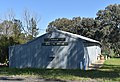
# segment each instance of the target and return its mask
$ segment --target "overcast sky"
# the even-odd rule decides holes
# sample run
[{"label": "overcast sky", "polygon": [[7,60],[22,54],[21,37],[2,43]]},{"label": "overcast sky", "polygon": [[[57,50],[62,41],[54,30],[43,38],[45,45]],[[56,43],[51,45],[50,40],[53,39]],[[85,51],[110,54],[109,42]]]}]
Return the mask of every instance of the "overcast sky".
[{"label": "overcast sky", "polygon": [[[32,12],[36,12],[39,16],[41,19],[39,23],[39,28],[42,29],[46,29],[48,24],[52,21],[58,18],[67,18],[71,19],[71,18],[80,16],[81,17],[91,17],[95,18],[96,16],[97,11],[101,9],[103,9],[107,6],[111,4],[120,4],[120,0],[0,0],[0,18],[4,18],[4,16],[7,11],[11,9],[13,10],[16,16],[16,18],[21,19],[22,19],[23,11],[26,9],[30,10]],[[40,34],[42,34],[46,31],[44,30],[40,30]]]}]

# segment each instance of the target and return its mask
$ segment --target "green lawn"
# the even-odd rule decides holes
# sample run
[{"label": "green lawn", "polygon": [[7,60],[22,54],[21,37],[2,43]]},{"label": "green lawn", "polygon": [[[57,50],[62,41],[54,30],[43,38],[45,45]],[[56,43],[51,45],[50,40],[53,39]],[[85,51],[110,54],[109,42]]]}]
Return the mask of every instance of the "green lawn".
[{"label": "green lawn", "polygon": [[109,60],[106,60],[102,68],[97,70],[88,70],[86,71],[77,69],[75,70],[66,69],[68,70],[62,69],[34,69],[30,68],[22,69],[9,68],[5,67],[0,67],[0,75],[20,75],[27,76],[31,75],[29,76],[33,75],[33,76],[47,79],[51,79],[66,80],[91,80],[95,81],[94,80],[99,82],[103,81],[101,82],[120,82],[120,58],[113,58]]}]

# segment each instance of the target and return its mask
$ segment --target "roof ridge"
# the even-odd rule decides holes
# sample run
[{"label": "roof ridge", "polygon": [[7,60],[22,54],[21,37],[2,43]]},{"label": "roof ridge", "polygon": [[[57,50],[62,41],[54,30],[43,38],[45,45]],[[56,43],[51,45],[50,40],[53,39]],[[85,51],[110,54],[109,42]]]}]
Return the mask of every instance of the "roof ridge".
[{"label": "roof ridge", "polygon": [[71,35],[82,39],[85,40],[92,42],[98,43],[101,44],[99,41],[86,37],[81,35],[75,34],[69,32],[63,31],[57,29],[53,30],[56,31],[66,34],[64,33]]}]

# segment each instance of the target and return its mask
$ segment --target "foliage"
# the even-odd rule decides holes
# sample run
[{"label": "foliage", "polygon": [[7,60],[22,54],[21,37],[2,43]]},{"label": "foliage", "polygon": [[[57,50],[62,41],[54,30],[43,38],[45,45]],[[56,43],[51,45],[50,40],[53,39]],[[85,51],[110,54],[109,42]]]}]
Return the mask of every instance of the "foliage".
[{"label": "foliage", "polygon": [[53,21],[49,23],[47,31],[49,31],[51,28],[56,27],[57,29],[66,31],[80,35],[94,39],[100,41],[102,44],[102,49],[103,53],[104,51],[108,53],[110,53],[110,49],[113,49],[115,53],[116,54],[120,54],[120,5],[114,4],[115,5],[111,5],[107,6],[104,10],[99,10],[97,13],[97,17],[95,19],[91,18],[87,18],[73,17],[72,19],[62,18],[61,19],[59,18],[54,21]]},{"label": "foliage", "polygon": [[0,63],[6,63],[8,59],[8,53],[9,49],[8,51],[9,48],[8,47],[12,45],[19,44],[15,42],[13,38],[14,37],[9,37],[9,38],[5,36],[1,36],[0,41]]},{"label": "foliage", "polygon": [[32,12],[31,14],[28,10],[25,10],[24,13],[23,17],[24,15],[24,27],[22,27],[22,29],[24,32],[26,36],[27,40],[31,40],[35,38],[36,38],[39,33],[39,28],[38,30],[37,24],[39,21],[39,16],[38,18],[35,14],[34,16]]},{"label": "foliage", "polygon": [[[38,33],[37,23],[35,22],[37,22],[34,18],[33,16],[29,21],[28,19],[29,23],[29,27],[24,27],[22,21],[14,18],[14,19],[9,20],[5,20],[0,23],[0,63],[5,63],[8,61],[8,57],[9,51],[8,53],[9,49],[9,46],[12,46],[18,44],[22,44],[37,37]],[[25,32],[26,29],[30,31],[29,32]]]},{"label": "foliage", "polygon": [[[29,31],[30,29],[30,34],[29,33],[28,38],[31,40],[36,37],[37,37],[38,33],[39,34],[38,32],[39,28],[38,30],[36,22],[34,18],[31,18],[30,22],[30,26]],[[30,35],[31,37],[29,38]]]},{"label": "foliage", "polygon": [[49,31],[51,28],[56,27],[57,29],[66,31],[71,32],[73,33],[82,35],[92,38],[94,37],[95,29],[98,29],[96,28],[97,22],[97,21],[92,18],[85,18],[81,19],[80,17],[73,17],[73,19],[61,18],[62,19],[59,18],[54,21],[53,21],[50,23],[49,23],[47,31]]},{"label": "foliage", "polygon": [[109,48],[114,49],[114,50],[116,54],[120,54],[119,49],[120,51],[120,5],[114,4],[115,5],[110,5],[105,8],[105,10],[99,10],[97,14],[96,20],[99,20],[100,24],[100,29],[103,35],[100,39],[101,39],[101,41],[103,44],[104,45],[108,47]]}]

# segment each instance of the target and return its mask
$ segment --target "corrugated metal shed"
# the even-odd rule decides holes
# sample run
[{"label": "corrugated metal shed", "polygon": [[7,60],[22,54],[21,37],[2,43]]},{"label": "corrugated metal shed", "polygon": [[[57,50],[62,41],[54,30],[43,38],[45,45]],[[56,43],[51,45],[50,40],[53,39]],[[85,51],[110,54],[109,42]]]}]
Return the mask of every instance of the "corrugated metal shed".
[{"label": "corrugated metal shed", "polygon": [[100,54],[101,54],[100,42],[89,38],[74,34],[67,32],[62,31],[54,29],[49,33],[47,33],[25,44],[20,45],[16,46],[13,46],[9,48],[9,66],[12,67],[23,68],[27,67],[44,68],[54,68],[71,69],[78,69],[78,68],[82,69],[86,69],[89,65],[97,60],[97,56]]}]

